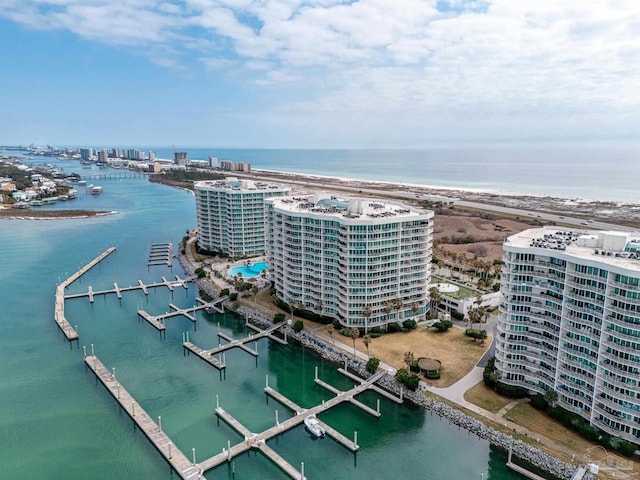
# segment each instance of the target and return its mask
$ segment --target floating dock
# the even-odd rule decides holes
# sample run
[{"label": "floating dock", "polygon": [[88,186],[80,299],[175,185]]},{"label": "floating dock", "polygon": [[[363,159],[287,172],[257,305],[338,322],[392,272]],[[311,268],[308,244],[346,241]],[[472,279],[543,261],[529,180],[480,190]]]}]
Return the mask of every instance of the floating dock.
[{"label": "floating dock", "polygon": [[[251,432],[236,419],[217,404],[216,414],[244,437],[244,441],[233,446],[228,443],[228,447],[218,454],[198,464],[204,472],[228,461],[251,448],[259,450],[292,478],[299,479],[304,477],[304,471],[298,471],[272,449],[266,445],[267,441],[290,429],[298,426],[303,423],[305,418],[318,415],[344,402],[352,400],[354,396],[372,387],[374,383],[386,375],[386,372],[380,372],[365,380],[361,379],[360,384],[347,391],[339,393],[333,398],[309,409],[304,409],[274,390],[268,386],[268,378],[265,392],[295,412],[295,415],[282,422],[278,421],[276,416],[276,425],[258,434]],[[356,452],[359,447],[357,443],[357,434],[354,434],[354,440],[352,441],[323,422],[321,423],[327,434],[352,451]],[[359,403],[355,404],[369,413],[373,410]],[[375,415],[379,417],[379,412]]]},{"label": "floating dock", "polygon": [[[56,289],[54,315],[54,319],[61,330],[69,341],[76,340],[79,338],[77,332],[66,319],[65,312],[64,302],[67,297],[65,295],[65,289],[71,284],[104,259],[116,250],[116,247],[110,247],[90,262],[59,284]],[[88,296],[91,292],[91,290],[87,294]]]},{"label": "floating dock", "polygon": [[162,243],[152,244],[148,258],[148,266],[152,266],[165,265],[171,267],[173,262],[173,243],[169,242],[170,243]]},{"label": "floating dock", "polygon": [[187,480],[204,479],[202,467],[189,460],[171,441],[169,437],[162,430],[159,424],[156,424],[148,414],[122,386],[117,381],[114,374],[107,369],[95,355],[85,356],[85,362],[104,386],[119,403],[121,407],[131,418],[181,478]]},{"label": "floating dock", "polygon": [[[286,338],[282,339],[273,335],[273,332],[285,325],[287,322],[281,322],[263,330],[247,322],[247,327],[257,332],[256,333],[240,339],[234,339],[219,331],[218,336],[229,343],[210,349],[203,349],[188,341],[188,337],[183,340],[183,347],[199,356],[202,359],[219,370],[226,367],[224,359],[224,352],[233,348],[239,348],[254,356],[258,357],[257,346],[257,341],[261,338],[265,337],[283,344],[287,343]],[[245,344],[251,342],[256,342],[256,350],[253,350]],[[215,355],[220,355],[219,359],[215,359]]]},{"label": "floating dock", "polygon": [[148,295],[148,290],[153,288],[164,287],[168,288],[171,292],[176,287],[183,287],[184,289],[188,289],[188,284],[194,280],[194,276],[182,278],[175,274],[175,280],[169,280],[165,277],[161,277],[161,282],[146,284],[141,280],[138,280],[137,285],[130,285],[127,287],[122,287],[115,283],[113,289],[108,289],[97,291],[93,290],[92,286],[88,286],[88,291],[74,294],[69,294],[64,296],[64,299],[70,299],[88,297],[90,302],[93,303],[95,295],[103,295],[114,294],[120,299],[122,292],[126,292],[140,290],[146,295]]},{"label": "floating dock", "polygon": [[201,305],[185,308],[180,308],[173,304],[169,304],[169,306],[172,311],[164,314],[154,316],[142,309],[138,310],[137,315],[143,319],[160,331],[165,330],[165,321],[166,319],[178,316],[183,316],[195,323],[197,318],[190,314],[200,310],[208,310],[213,308],[215,311],[219,311],[216,305],[220,305],[225,301],[227,297],[221,298],[213,302],[207,302],[198,297],[196,300]]}]

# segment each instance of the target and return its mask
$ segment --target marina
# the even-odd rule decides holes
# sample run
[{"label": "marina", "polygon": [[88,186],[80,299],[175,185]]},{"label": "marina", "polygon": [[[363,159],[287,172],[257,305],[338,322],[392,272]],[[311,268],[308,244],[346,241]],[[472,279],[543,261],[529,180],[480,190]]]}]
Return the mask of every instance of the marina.
[{"label": "marina", "polygon": [[207,302],[197,296],[196,300],[200,305],[187,308],[180,308],[170,302],[169,306],[172,311],[159,315],[152,315],[140,308],[136,314],[160,331],[165,330],[165,323],[166,319],[179,316],[185,317],[195,323],[197,318],[190,314],[204,309],[208,313],[213,310],[219,313],[224,313],[222,305],[227,298],[228,297],[224,297],[211,302]]},{"label": "marina", "polygon": [[169,242],[167,243],[162,243],[152,244],[151,247],[148,258],[147,266],[151,266],[166,265],[172,268],[173,260],[173,243]]},{"label": "marina", "polygon": [[121,287],[116,283],[113,284],[115,288],[96,291],[90,286],[86,292],[64,295],[64,299],[70,299],[88,297],[90,302],[93,303],[95,296],[114,294],[118,299],[122,299],[122,292],[126,292],[130,291],[139,290],[143,291],[145,295],[148,295],[148,290],[152,288],[165,287],[172,292],[177,287],[183,287],[184,289],[188,289],[188,283],[192,281],[194,277],[182,278],[175,274],[175,280],[169,280],[163,276],[160,282],[145,284],[142,280],[138,280],[138,284],[125,287]]}]

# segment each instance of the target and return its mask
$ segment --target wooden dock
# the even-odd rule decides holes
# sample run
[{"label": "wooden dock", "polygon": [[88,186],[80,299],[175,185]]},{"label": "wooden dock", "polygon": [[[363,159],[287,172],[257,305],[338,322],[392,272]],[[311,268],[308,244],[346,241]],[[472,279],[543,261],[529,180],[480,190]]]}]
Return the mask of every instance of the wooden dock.
[{"label": "wooden dock", "polygon": [[116,247],[110,247],[95,258],[90,262],[59,284],[56,289],[54,313],[54,319],[61,330],[69,341],[76,340],[79,338],[76,330],[68,321],[65,315],[65,308],[64,304],[65,298],[65,289],[71,284],[104,259],[116,250]]},{"label": "wooden dock", "polygon": [[131,418],[182,479],[204,479],[202,466],[191,462],[175,445],[171,440],[127,391],[120,385],[115,377],[96,356],[85,356],[85,362],[104,386],[119,403],[121,407]]},{"label": "wooden dock", "polygon": [[[246,346],[246,343],[252,342],[256,342],[261,338],[266,337],[284,344],[286,344],[286,340],[273,336],[273,332],[285,325],[285,322],[281,322],[261,331],[258,327],[248,324],[246,325],[258,333],[256,333],[240,339],[233,339],[222,332],[218,332],[218,337],[230,342],[211,349],[203,349],[190,342],[186,338],[183,343],[183,347],[199,356],[199,357],[218,369],[226,368],[224,357],[224,352],[233,348],[239,348],[252,355],[258,357],[258,352]],[[214,355],[222,355],[222,359],[216,359]]]},{"label": "wooden dock", "polygon": [[[259,450],[292,478],[298,479],[305,478],[303,472],[299,471],[292,466],[272,449],[266,445],[267,441],[290,429],[298,426],[303,423],[305,418],[318,415],[346,401],[351,401],[354,396],[370,388],[387,373],[380,372],[367,379],[361,381],[359,385],[345,392],[340,392],[333,398],[309,409],[304,409],[266,385],[265,389],[266,393],[294,411],[295,415],[258,434],[251,432],[236,419],[218,405],[215,413],[244,437],[243,441],[233,446],[230,445],[220,453],[198,464],[203,471],[207,471],[225,462],[231,461],[234,457],[252,448]],[[352,441],[331,427],[322,422],[321,423],[327,434],[346,447],[355,452],[359,448],[356,438]],[[373,410],[365,406],[369,410]]]}]

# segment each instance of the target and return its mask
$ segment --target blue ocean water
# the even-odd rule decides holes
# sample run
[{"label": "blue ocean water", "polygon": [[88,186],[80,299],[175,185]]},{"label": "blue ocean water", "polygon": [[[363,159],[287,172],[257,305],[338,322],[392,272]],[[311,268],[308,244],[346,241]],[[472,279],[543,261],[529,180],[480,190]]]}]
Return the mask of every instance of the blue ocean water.
[{"label": "blue ocean water", "polygon": [[[177,478],[159,454],[83,364],[82,346],[91,347],[108,368],[115,368],[118,379],[154,418],[161,416],[163,427],[180,449],[188,455],[195,447],[199,461],[221,451],[228,441],[240,441],[238,434],[216,418],[213,411],[217,396],[223,407],[252,430],[260,431],[274,424],[274,410],[279,409],[281,420],[291,413],[261,393],[268,374],[269,384],[305,407],[329,398],[329,394],[313,383],[313,370],[318,365],[321,378],[340,388],[348,388],[352,383],[337,373],[335,365],[296,345],[281,346],[262,339],[258,345],[260,356],[256,359],[239,350],[231,350],[226,357],[229,368],[222,374],[193,356],[185,356],[181,347],[182,333],[189,330],[192,341],[201,346],[216,346],[218,326],[230,337],[246,336],[244,321],[233,314],[215,315],[198,314],[196,325],[181,317],[169,320],[165,337],[136,316],[140,307],[154,315],[168,311],[169,302],[182,307],[193,306],[197,293],[194,288],[124,294],[121,301],[113,295],[96,297],[94,304],[83,298],[66,301],[66,315],[79,331],[80,341],[69,345],[52,319],[56,284],[113,244],[118,250],[67,289],[69,293],[112,288],[115,281],[121,286],[185,275],[178,266],[147,267],[147,257],[152,243],[172,241],[177,244],[187,229],[195,225],[194,199],[190,193],[155,184],[143,178],[99,180],[104,192],[98,196],[84,194],[62,205],[119,212],[113,215],[89,219],[44,221],[0,220],[0,303],[0,361],[3,365],[0,386],[0,477],[10,479],[80,479]],[[269,444],[294,466],[304,461],[307,478],[327,479],[421,478],[439,480],[467,478],[516,479],[517,475],[505,469],[505,455],[492,449],[487,443],[420,409],[397,405],[382,399],[382,418],[375,419],[347,404],[323,415],[323,419],[351,438],[357,429],[362,448],[355,456],[331,440],[314,441],[299,427],[275,439]],[[283,479],[285,474],[259,454],[250,453],[234,460],[235,473],[226,465],[208,473],[208,479]],[[77,162],[59,162],[67,172],[98,173],[102,170],[81,171]],[[373,406],[377,397],[369,392],[361,400]]]},{"label": "blue ocean water", "polygon": [[[311,150],[178,148],[189,153],[189,158],[195,160],[207,160],[209,155],[228,160],[249,162],[253,168],[307,174],[433,186],[451,189],[461,188],[508,194],[525,194],[597,200],[608,200],[640,203],[640,193],[637,187],[637,180],[640,176],[640,147],[606,147],[548,146],[518,147],[501,146],[497,147],[458,147],[417,150]],[[146,151],[155,150],[160,158],[173,158],[173,149],[145,147]]]}]

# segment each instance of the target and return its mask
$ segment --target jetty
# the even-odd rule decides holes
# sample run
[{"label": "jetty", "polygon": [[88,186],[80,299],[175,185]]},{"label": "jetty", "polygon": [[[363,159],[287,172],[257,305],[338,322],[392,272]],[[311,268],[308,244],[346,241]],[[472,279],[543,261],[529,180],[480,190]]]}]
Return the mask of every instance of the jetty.
[{"label": "jetty", "polygon": [[195,323],[197,318],[190,314],[203,309],[210,313],[211,309],[220,313],[225,313],[221,305],[227,298],[226,296],[211,302],[207,302],[199,297],[195,300],[201,305],[185,308],[180,308],[173,304],[169,304],[169,306],[172,311],[159,315],[154,316],[142,309],[137,311],[138,316],[146,321],[160,331],[165,330],[165,323],[166,319],[178,316],[183,316]]},{"label": "jetty", "polygon": [[78,293],[65,295],[63,299],[68,299],[88,297],[90,302],[93,303],[95,296],[113,294],[117,296],[117,298],[121,298],[122,292],[141,290],[147,296],[149,289],[161,287],[165,287],[172,291],[177,287],[183,287],[184,289],[188,289],[188,284],[194,280],[194,276],[182,278],[175,274],[175,280],[169,280],[163,276],[160,282],[145,284],[142,280],[138,280],[137,284],[124,287],[119,286],[117,283],[114,283],[114,288],[96,291],[92,286],[89,286],[87,291]]},{"label": "jetty", "polygon": [[92,355],[86,355],[86,347],[84,362],[96,376],[121,407],[131,418],[170,465],[180,478],[187,480],[206,479],[203,475],[201,467],[195,463],[195,459],[189,460],[175,445],[161,427],[161,418],[156,424],[148,413],[144,410],[117,380],[114,371],[109,371],[92,351]]},{"label": "jetty", "polygon": [[[318,415],[344,402],[352,402],[355,396],[372,387],[374,383],[386,375],[386,372],[379,372],[366,379],[361,379],[360,384],[347,391],[339,391],[331,386],[331,390],[338,392],[336,396],[312,408],[304,409],[268,386],[268,376],[266,381],[265,392],[295,412],[293,416],[280,423],[276,412],[276,425],[258,434],[251,432],[230,414],[220,407],[217,398],[216,414],[244,437],[243,441],[233,446],[228,442],[227,447],[220,453],[198,464],[204,472],[232,459],[252,448],[260,451],[292,478],[296,479],[305,478],[303,470],[299,471],[269,447],[266,442],[286,431],[302,424],[305,418]],[[354,439],[350,440],[323,422],[320,422],[327,434],[339,443],[354,452],[358,450],[357,437],[357,432],[354,432]],[[377,412],[357,401],[355,404],[368,413],[374,412],[375,416],[379,416],[379,407]],[[315,382],[318,383],[316,366]]]},{"label": "jetty", "polygon": [[[211,349],[203,349],[190,342],[188,336],[188,331],[183,338],[183,348],[195,354],[209,364],[220,370],[226,368],[226,363],[224,357],[224,352],[233,348],[239,348],[256,357],[258,356],[257,347],[257,341],[264,337],[268,338],[282,344],[287,344],[286,336],[282,339],[272,334],[287,323],[281,322],[263,330],[247,322],[247,327],[257,332],[241,339],[233,339],[227,335],[219,331],[220,326],[218,322],[218,329],[219,345]],[[245,344],[251,342],[255,342],[255,349],[252,349]],[[220,344],[220,339],[223,339],[229,343],[224,344]],[[221,358],[214,358],[217,354]]]},{"label": "jetty", "polygon": [[116,250],[116,247],[110,247],[95,258],[59,284],[56,289],[54,314],[54,318],[58,326],[69,341],[76,340],[79,338],[76,330],[68,321],[65,315],[65,308],[64,303],[66,298],[65,293],[65,289],[92,268],[99,263]]},{"label": "jetty", "polygon": [[166,265],[171,267],[173,263],[173,243],[169,242],[170,243],[164,243],[152,244],[148,258],[147,266]]}]

